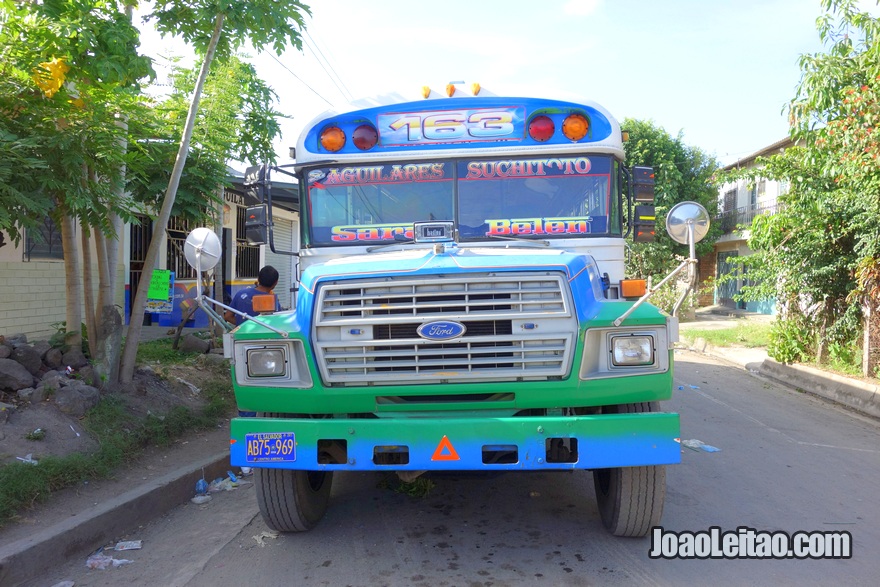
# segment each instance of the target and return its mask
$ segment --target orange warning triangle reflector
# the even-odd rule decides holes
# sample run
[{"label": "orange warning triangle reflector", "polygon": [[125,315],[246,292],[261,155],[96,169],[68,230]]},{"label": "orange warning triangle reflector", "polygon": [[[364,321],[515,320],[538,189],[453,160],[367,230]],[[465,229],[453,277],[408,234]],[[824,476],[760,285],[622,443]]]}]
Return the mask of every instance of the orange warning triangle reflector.
[{"label": "orange warning triangle reflector", "polygon": [[460,458],[457,452],[454,448],[446,435],[444,435],[438,445],[431,458],[432,461],[458,461]]}]

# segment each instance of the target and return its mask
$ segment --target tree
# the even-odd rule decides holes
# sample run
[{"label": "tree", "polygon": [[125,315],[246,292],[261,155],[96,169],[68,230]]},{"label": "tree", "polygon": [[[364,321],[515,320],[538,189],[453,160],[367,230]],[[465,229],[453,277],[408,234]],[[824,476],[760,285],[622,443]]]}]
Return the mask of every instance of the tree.
[{"label": "tree", "polygon": [[[80,347],[81,302],[86,301],[86,319],[93,358],[98,360],[99,371],[107,365],[102,360],[102,336],[96,331],[99,318],[108,307],[121,323],[113,303],[116,239],[113,218],[131,215],[134,204],[121,189],[126,131],[115,119],[120,112],[138,110],[139,81],[152,75],[149,59],[136,54],[138,34],[126,14],[126,3],[103,0],[87,2],[48,0],[41,3],[17,3],[6,0],[0,3],[0,108],[0,133],[6,138],[0,172],[4,185],[0,192],[6,213],[0,213],[0,227],[19,240],[22,228],[33,227],[49,214],[62,230],[67,287],[66,320],[69,346]],[[89,242],[95,242],[100,276],[99,299],[92,299],[91,266],[82,272],[78,266],[81,248],[86,262],[90,262]],[[81,241],[74,237],[79,222]]]},{"label": "tree", "polygon": [[[622,128],[629,133],[629,139],[624,145],[628,166],[649,166],[654,168],[656,185],[655,196],[657,230],[654,243],[632,243],[627,258],[627,275],[649,277],[657,284],[688,255],[688,246],[676,243],[664,231],[666,215],[675,204],[684,201],[695,201],[703,205],[714,219],[717,209],[717,189],[713,186],[714,175],[718,168],[718,162],[698,148],[685,145],[682,134],[674,137],[651,121],[625,119]],[[721,230],[713,224],[707,237],[697,244],[697,254],[702,255],[710,253],[714,243]],[[653,302],[669,310],[677,295],[659,294]]]},{"label": "tree", "polygon": [[[289,42],[301,50],[300,30],[305,27],[302,12],[309,13],[308,7],[296,0],[281,2],[274,0],[253,0],[246,2],[232,2],[213,0],[159,0],[150,18],[156,21],[157,29],[163,33],[179,34],[203,56],[200,72],[196,82],[177,155],[162,206],[154,225],[161,229],[168,223],[189,149],[203,88],[215,54],[226,57],[248,40],[258,52],[270,45],[280,56]],[[133,379],[137,346],[146,305],[146,296],[150,278],[159,253],[159,240],[153,239],[146,255],[143,275],[134,299],[128,335],[122,357],[120,379],[123,383],[130,383]]]},{"label": "tree", "polygon": [[772,338],[771,355],[780,360],[836,359],[850,364],[860,362],[857,350],[863,330],[870,344],[864,344],[863,371],[871,375],[876,354],[870,352],[872,336],[880,336],[877,323],[861,325],[862,314],[876,317],[880,295],[880,133],[880,43],[880,20],[859,9],[856,0],[822,0],[823,13],[817,21],[819,35],[828,48],[823,52],[800,57],[801,79],[789,109],[792,136],[801,145],[763,161],[764,168],[758,174],[773,179],[790,180],[791,190],[780,199],[781,206],[776,215],[758,217],[753,225],[749,246],[759,254],[745,261],[764,280],[744,293],[753,297],[775,291],[780,304],[780,320]]},{"label": "tree", "polygon": [[[197,75],[185,69],[176,74],[178,89],[165,103],[156,104],[141,93],[141,82],[152,77],[151,61],[137,53],[139,31],[130,24],[130,3],[105,0],[47,0],[39,4],[0,0],[0,179],[0,228],[19,241],[25,228],[36,227],[50,214],[62,230],[68,295],[66,318],[69,346],[80,347],[80,323],[85,320],[93,363],[106,383],[114,383],[119,370],[121,326],[114,290],[122,221],[134,221],[135,215],[160,208],[160,196],[181,149],[171,146],[180,142],[183,130],[178,123],[187,109]],[[173,213],[189,218],[202,217],[210,201],[226,178],[226,161],[231,158],[272,159],[271,146],[278,129],[277,114],[271,107],[274,94],[249,65],[226,53],[217,74],[209,84],[200,128],[186,153],[197,153],[184,179],[178,181],[180,197],[174,199]],[[93,295],[90,247],[96,247],[98,283],[96,299]],[[258,32],[261,26],[239,17],[231,20],[233,34],[246,25]],[[247,8],[262,10],[265,3],[251,2]],[[181,11],[179,15],[197,18],[201,13]],[[289,2],[275,14],[288,14]],[[220,44],[226,52],[235,44]],[[232,12],[245,10],[237,3]],[[86,266],[77,266],[81,256]]]}]

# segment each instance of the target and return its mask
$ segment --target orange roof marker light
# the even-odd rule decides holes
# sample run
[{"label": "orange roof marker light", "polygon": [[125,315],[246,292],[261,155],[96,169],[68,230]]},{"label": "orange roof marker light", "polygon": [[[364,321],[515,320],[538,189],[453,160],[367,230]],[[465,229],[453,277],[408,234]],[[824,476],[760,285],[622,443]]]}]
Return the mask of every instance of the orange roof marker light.
[{"label": "orange roof marker light", "polygon": [[331,152],[336,152],[342,149],[346,141],[345,133],[339,128],[335,126],[330,126],[323,130],[320,135],[320,143],[323,148]]},{"label": "orange roof marker light", "polygon": [[471,91],[474,96],[480,95],[479,94],[481,90],[481,86],[480,84],[476,82],[471,85]]},{"label": "orange roof marker light", "polygon": [[428,86],[422,86],[421,91],[421,93],[422,97],[426,99],[430,97],[432,91],[430,87]]},{"label": "orange roof marker light", "polygon": [[574,142],[581,140],[586,136],[589,130],[589,123],[586,117],[580,114],[571,114],[563,120],[562,131],[565,137]]}]

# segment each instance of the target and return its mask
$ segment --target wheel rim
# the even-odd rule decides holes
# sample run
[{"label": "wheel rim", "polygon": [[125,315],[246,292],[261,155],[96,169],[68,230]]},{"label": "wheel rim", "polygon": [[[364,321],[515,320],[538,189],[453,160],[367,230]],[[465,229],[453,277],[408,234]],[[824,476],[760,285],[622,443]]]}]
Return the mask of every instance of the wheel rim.
[{"label": "wheel rim", "polygon": [[319,471],[307,471],[307,478],[308,484],[311,490],[315,492],[319,491],[323,485],[326,479],[326,473]]}]

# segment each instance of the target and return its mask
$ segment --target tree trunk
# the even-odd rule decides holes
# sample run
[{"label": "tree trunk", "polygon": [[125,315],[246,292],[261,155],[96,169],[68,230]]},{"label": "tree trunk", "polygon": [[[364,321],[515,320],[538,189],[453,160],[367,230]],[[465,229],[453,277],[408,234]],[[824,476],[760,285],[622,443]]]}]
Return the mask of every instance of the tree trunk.
[{"label": "tree trunk", "polygon": [[[118,291],[118,266],[123,240],[124,223],[119,215],[111,212],[109,216],[111,225],[111,233],[107,235],[96,235],[96,245],[99,270],[99,286],[95,317],[96,327],[94,334],[90,332],[89,338],[94,340],[94,366],[99,379],[106,386],[115,386],[118,382],[122,347],[123,319],[115,303]],[[124,196],[126,168],[124,164],[120,170],[120,182],[114,189],[115,196],[120,198]],[[119,147],[122,152],[127,151],[127,142],[124,138],[119,141]],[[127,129],[127,121],[123,118],[116,122],[120,128]]]},{"label": "tree trunk", "polygon": [[878,366],[880,366],[880,306],[875,299],[868,299],[863,308],[864,324],[863,322],[864,332],[862,369],[864,377],[874,377],[878,376]]},{"label": "tree trunk", "polygon": [[[201,95],[222,30],[224,16],[221,14],[216,17],[214,30],[196,84],[188,113],[184,132],[160,212],[153,225],[155,230],[165,231],[169,220],[180,180],[187,157]],[[144,268],[133,303],[128,331],[120,367],[120,381],[124,384],[130,384],[133,379],[137,351],[146,305],[146,298],[150,280],[159,254],[159,245],[164,239],[155,238],[155,234],[144,260]]]},{"label": "tree trunk", "polygon": [[[115,279],[116,271],[111,270],[118,259],[118,251],[121,238],[110,236],[95,235],[99,270],[99,291],[95,317],[95,330],[89,334],[90,342],[94,337],[93,360],[98,379],[105,385],[113,386],[118,382],[119,362],[121,355],[122,329],[122,318],[114,302],[116,286]],[[116,226],[118,216],[114,215],[113,222],[114,235],[121,235],[122,229]],[[113,255],[110,250],[117,251]]]},{"label": "tree trunk", "polygon": [[82,288],[80,279],[82,275],[80,268],[79,253],[80,253],[75,234],[75,225],[73,217],[66,213],[61,212],[55,219],[57,224],[61,226],[66,288],[66,306],[65,317],[66,321],[65,350],[81,349],[82,339],[81,334],[82,312]]},{"label": "tree trunk", "polygon": [[80,225],[81,247],[83,258],[83,292],[84,314],[88,341],[89,355],[92,360],[96,358],[95,338],[96,332],[95,305],[93,285],[93,278],[90,239],[90,234],[86,227]]},{"label": "tree trunk", "polygon": [[818,363],[823,364],[827,362],[829,355],[827,337],[828,327],[832,321],[833,301],[830,297],[826,297],[823,303],[820,318],[820,326],[817,339],[817,344],[816,359]]}]

